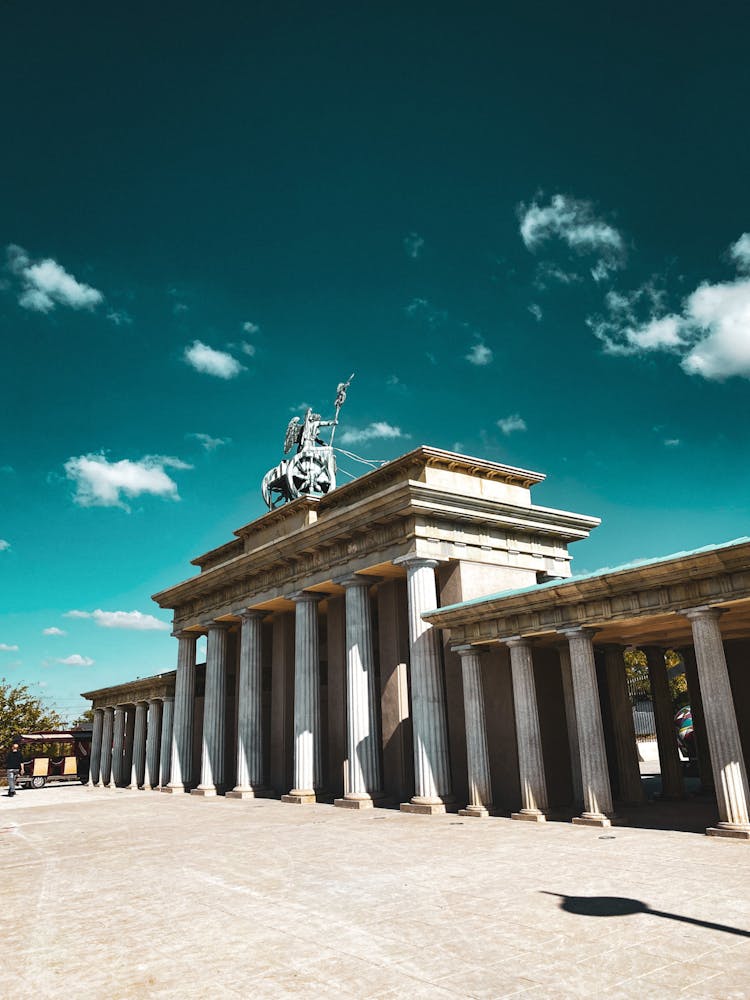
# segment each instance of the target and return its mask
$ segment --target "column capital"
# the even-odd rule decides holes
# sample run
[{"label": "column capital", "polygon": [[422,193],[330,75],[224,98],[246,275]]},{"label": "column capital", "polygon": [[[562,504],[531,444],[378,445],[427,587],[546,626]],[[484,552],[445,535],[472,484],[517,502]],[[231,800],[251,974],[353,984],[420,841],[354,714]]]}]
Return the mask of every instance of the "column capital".
[{"label": "column capital", "polygon": [[505,638],[499,641],[509,648],[519,647],[528,648],[533,647],[533,641],[532,637],[526,637],[519,635]]},{"label": "column capital", "polygon": [[725,610],[716,606],[704,605],[683,610],[681,613],[690,620],[698,620],[703,619],[714,620],[718,620]]},{"label": "column capital", "polygon": [[160,700],[164,703],[169,702],[174,702],[176,696],[172,695],[166,695],[161,698],[156,700]]},{"label": "column capital", "polygon": [[[145,699],[140,699],[135,702],[135,707],[137,708],[141,706],[146,707],[148,706],[149,700]],[[155,699],[150,699],[153,700],[157,700]]]},{"label": "column capital", "polygon": [[476,655],[480,655],[486,653],[487,651],[484,647],[470,644],[451,645],[451,651],[462,657],[473,654]]},{"label": "column capital", "polygon": [[569,628],[565,628],[558,630],[559,634],[564,636],[568,639],[577,638],[588,638],[593,640],[593,636],[598,630],[595,628],[587,626],[574,626]]},{"label": "column capital", "polygon": [[333,582],[345,589],[358,586],[369,587],[382,581],[382,577],[369,576],[353,573],[343,577],[335,579]]},{"label": "column capital", "polygon": [[304,590],[299,590],[287,595],[287,599],[297,603],[313,602],[317,603],[329,595],[317,592]]},{"label": "column capital", "polygon": [[425,567],[434,569],[442,562],[446,562],[447,558],[427,557],[420,556],[414,553],[409,554],[397,557],[392,560],[393,565],[402,565],[406,567],[418,568]]},{"label": "column capital", "polygon": [[262,619],[266,617],[268,613],[268,611],[264,609],[254,608],[244,608],[234,612],[238,617],[244,620]]},{"label": "column capital", "polygon": [[234,623],[225,621],[213,620],[206,623],[205,627],[210,631],[211,630],[228,631]]}]

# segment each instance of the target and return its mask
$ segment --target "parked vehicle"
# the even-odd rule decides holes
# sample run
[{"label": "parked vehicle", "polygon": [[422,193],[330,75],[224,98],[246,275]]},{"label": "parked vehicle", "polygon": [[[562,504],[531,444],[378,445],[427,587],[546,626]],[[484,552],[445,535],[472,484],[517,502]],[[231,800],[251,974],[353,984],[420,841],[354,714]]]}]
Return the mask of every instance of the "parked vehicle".
[{"label": "parked vehicle", "polygon": [[21,747],[25,759],[17,779],[17,787],[40,789],[50,782],[80,782],[84,784],[88,781],[90,757],[91,729],[80,727],[64,731],[31,733],[19,736],[17,741]]}]

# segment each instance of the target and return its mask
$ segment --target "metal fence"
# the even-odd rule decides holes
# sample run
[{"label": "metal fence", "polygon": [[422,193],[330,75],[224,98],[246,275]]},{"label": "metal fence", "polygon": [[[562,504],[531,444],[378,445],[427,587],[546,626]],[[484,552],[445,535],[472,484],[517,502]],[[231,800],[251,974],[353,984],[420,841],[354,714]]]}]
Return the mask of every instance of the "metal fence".
[{"label": "metal fence", "polygon": [[652,697],[643,690],[643,683],[633,677],[627,677],[627,683],[633,714],[635,733],[637,739],[654,739],[656,735],[656,729]]}]

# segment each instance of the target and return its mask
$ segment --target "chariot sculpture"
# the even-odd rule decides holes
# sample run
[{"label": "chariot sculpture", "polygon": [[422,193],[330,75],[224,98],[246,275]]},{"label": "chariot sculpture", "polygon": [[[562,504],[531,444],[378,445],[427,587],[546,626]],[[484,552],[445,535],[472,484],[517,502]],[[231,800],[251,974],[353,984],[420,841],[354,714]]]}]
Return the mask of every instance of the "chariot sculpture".
[{"label": "chariot sculpture", "polygon": [[[290,421],[286,430],[283,449],[286,456],[296,447],[296,453],[289,459],[284,459],[275,467],[267,472],[262,481],[262,492],[264,500],[269,509],[274,509],[282,504],[303,496],[322,497],[336,488],[336,463],[333,446],[333,441],[340,411],[346,399],[346,393],[353,378],[353,373],[347,381],[338,384],[335,401],[335,417],[331,420],[324,420],[308,406],[303,418],[296,416]],[[320,437],[320,430],[325,427],[331,427],[328,443]]]}]

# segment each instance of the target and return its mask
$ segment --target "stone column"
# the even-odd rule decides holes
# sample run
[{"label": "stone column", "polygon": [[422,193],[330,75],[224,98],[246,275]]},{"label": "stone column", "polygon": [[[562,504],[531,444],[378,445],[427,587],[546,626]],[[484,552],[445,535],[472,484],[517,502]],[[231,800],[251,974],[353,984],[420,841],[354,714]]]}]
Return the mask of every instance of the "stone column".
[{"label": "stone column", "polygon": [[320,788],[321,772],[320,694],[320,675],[318,613],[317,605],[322,596],[315,593],[299,592],[290,597],[296,603],[295,622],[294,720],[294,755],[293,774],[294,786],[288,794],[282,796],[282,801],[297,804],[313,803],[316,799],[316,789]]},{"label": "stone column", "polygon": [[643,650],[647,658],[650,683],[653,702],[660,764],[662,791],[662,799],[678,799],[684,797],[684,785],[674,720],[674,709],[669,686],[664,654],[664,649],[654,646],[645,646]]},{"label": "stone column", "polygon": [[623,804],[638,805],[644,801],[637,750],[632,707],[627,687],[627,679],[622,647],[618,645],[605,645],[604,650],[604,659],[612,722],[614,733],[619,781],[619,799]]},{"label": "stone column", "polygon": [[595,666],[593,644],[590,632],[581,628],[563,631],[568,638],[580,753],[584,811],[581,816],[573,818],[573,823],[605,827],[611,825],[608,815],[612,814],[613,808]]},{"label": "stone column", "polygon": [[479,649],[470,645],[452,647],[461,660],[469,793],[469,802],[466,808],[458,811],[461,816],[484,817],[489,816],[489,808],[492,803],[492,793],[487,738],[484,700]]},{"label": "stone column", "polygon": [[143,784],[145,775],[146,733],[146,726],[148,706],[147,702],[140,701],[136,703],[132,758],[131,765],[130,783],[128,787],[132,790],[139,790]]},{"label": "stone column", "polygon": [[200,784],[190,794],[214,796],[223,791],[224,775],[226,695],[226,671],[228,626],[222,623],[213,623],[208,630],[203,723]]},{"label": "stone column", "polygon": [[104,710],[95,708],[94,713],[92,738],[89,762],[89,775],[87,784],[90,788],[99,783],[101,765]]},{"label": "stone column", "polygon": [[162,784],[162,791],[170,793],[184,792],[192,781],[192,754],[195,687],[196,647],[198,635],[194,633],[183,632],[177,634],[178,642],[178,658],[176,676],[173,724],[170,742],[170,779],[167,785]]},{"label": "stone column", "polygon": [[530,640],[519,637],[505,641],[510,650],[510,658],[522,804],[521,812],[511,814],[512,819],[542,822],[546,819],[545,813],[548,807],[546,782],[533,669],[532,647]]},{"label": "stone column", "polygon": [[124,706],[116,706],[114,710],[113,739],[112,764],[109,788],[114,789],[123,781],[123,770],[124,748],[126,716],[126,710]]},{"label": "stone column", "polygon": [[136,714],[135,703],[126,707],[125,712],[125,723],[124,746],[120,783],[125,787],[129,787],[132,766],[135,729],[135,716]]},{"label": "stone column", "polygon": [[409,637],[415,793],[410,802],[401,804],[402,811],[425,814],[445,813],[445,803],[452,800],[444,685],[439,632],[421,618],[422,612],[437,609],[438,603],[435,575],[436,561],[412,556],[398,558],[393,562],[406,565]]},{"label": "stone column", "polygon": [[715,828],[708,828],[707,834],[750,840],[750,791],[719,623],[720,609],[699,606],[686,612],[692,627],[695,652],[713,772],[720,821]]},{"label": "stone column", "polygon": [[581,761],[578,737],[569,647],[567,642],[557,646],[559,657],[565,709],[566,723],[571,769],[574,802],[577,808],[583,806],[583,789],[581,773]]},{"label": "stone column", "polygon": [[347,781],[345,796],[334,801],[336,806],[354,809],[372,807],[374,799],[383,798],[377,721],[372,618],[369,591],[369,587],[373,581],[361,576],[351,576],[340,582],[345,589],[346,666]]},{"label": "stone column", "polygon": [[174,711],[174,697],[168,696],[163,699],[161,723],[160,758],[160,775],[159,786],[162,791],[166,790],[170,780],[170,774],[172,755],[172,738]]},{"label": "stone column", "polygon": [[249,610],[241,612],[241,625],[238,694],[237,767],[235,788],[227,793],[228,797],[243,799],[269,795],[264,785],[263,736],[262,727],[262,623],[266,612]]},{"label": "stone column", "polygon": [[685,671],[694,730],[694,737],[697,754],[699,772],[702,791],[714,793],[714,783],[708,737],[706,726],[694,647],[690,645],[680,649]]},{"label": "stone column", "polygon": [[113,731],[114,709],[111,707],[106,707],[103,713],[102,742],[100,768],[100,787],[109,787],[113,768]]},{"label": "stone column", "polygon": [[145,790],[155,789],[159,784],[159,742],[161,727],[162,703],[160,699],[153,698],[148,701],[147,735],[146,748],[145,773],[143,785]]}]

